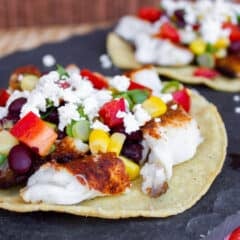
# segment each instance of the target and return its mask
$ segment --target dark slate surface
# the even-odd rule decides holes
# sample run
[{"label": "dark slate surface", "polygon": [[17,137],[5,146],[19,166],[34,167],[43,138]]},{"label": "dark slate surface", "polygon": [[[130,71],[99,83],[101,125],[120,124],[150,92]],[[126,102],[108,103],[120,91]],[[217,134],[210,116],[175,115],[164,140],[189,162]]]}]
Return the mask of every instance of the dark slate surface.
[{"label": "dark slate surface", "polygon": [[[239,186],[240,178],[240,170],[233,169],[231,165],[232,160],[230,154],[240,152],[240,115],[234,114],[234,108],[240,104],[233,101],[233,94],[212,91],[204,87],[193,87],[215,104],[217,105],[226,125],[229,139],[228,155],[225,162],[223,170],[207,193],[195,206],[181,214],[164,219],[150,219],[144,218],[116,220],[106,220],[102,219],[81,217],[64,214],[54,213],[44,213],[40,212],[34,213],[21,214],[0,210],[0,239],[10,240],[56,239],[60,240],[73,239],[97,239],[101,240],[120,239],[155,239],[173,240],[212,239],[222,240],[227,233],[240,225],[240,214],[236,214],[240,207],[240,190]],[[45,54],[53,54],[56,58],[58,63],[65,65],[72,63],[76,63],[81,68],[86,67],[103,73],[109,75],[120,73],[119,69],[113,68],[104,71],[99,64],[99,56],[105,52],[105,38],[107,31],[98,31],[82,37],[74,37],[67,41],[55,44],[48,44],[31,51],[25,52],[19,52],[0,59],[0,84],[3,88],[7,86],[8,77],[11,71],[18,66],[26,64],[35,64],[45,71],[50,70],[43,67],[41,60]],[[239,164],[240,158],[237,163]]]}]

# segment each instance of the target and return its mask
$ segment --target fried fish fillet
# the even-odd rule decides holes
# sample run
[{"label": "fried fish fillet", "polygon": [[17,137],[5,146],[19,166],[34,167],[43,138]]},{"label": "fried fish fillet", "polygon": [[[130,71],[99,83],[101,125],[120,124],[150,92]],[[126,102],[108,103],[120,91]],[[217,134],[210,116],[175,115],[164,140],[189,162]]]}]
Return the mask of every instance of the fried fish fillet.
[{"label": "fried fish fillet", "polygon": [[143,178],[142,191],[147,194],[153,197],[157,197],[166,191],[167,187],[167,182],[172,176],[172,172],[173,166],[182,162],[190,159],[195,155],[198,145],[202,142],[202,138],[196,120],[191,117],[183,108],[171,101],[168,105],[168,109],[166,113],[157,120],[159,121],[154,120],[150,121],[143,127],[144,139],[150,149],[148,160],[141,169],[141,174]]},{"label": "fried fish fillet", "polygon": [[131,185],[123,163],[114,153],[107,153],[105,154],[100,154],[93,156],[89,156],[62,164],[51,162],[45,164],[29,178],[27,185],[24,189],[22,189],[20,194],[24,201],[29,202],[43,202],[47,203],[68,205],[75,204],[88,199],[91,199],[98,196],[113,195],[122,193]]}]

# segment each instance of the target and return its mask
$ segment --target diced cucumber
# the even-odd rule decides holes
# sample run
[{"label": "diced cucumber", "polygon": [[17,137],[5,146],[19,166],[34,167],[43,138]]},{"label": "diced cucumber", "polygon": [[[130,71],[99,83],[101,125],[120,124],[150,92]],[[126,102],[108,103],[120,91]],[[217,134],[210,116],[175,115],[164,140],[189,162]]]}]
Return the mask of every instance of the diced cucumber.
[{"label": "diced cucumber", "polygon": [[197,58],[197,61],[198,65],[211,68],[214,68],[215,64],[215,60],[213,55],[209,53],[205,53],[201,55],[200,54]]},{"label": "diced cucumber", "polygon": [[26,76],[25,74],[21,80],[21,89],[24,90],[30,91],[34,89],[39,79],[38,77],[34,75],[26,74]]},{"label": "diced cucumber", "polygon": [[180,89],[181,85],[178,81],[172,81],[165,83],[165,84],[162,90],[160,91],[163,93],[172,93]]},{"label": "diced cucumber", "polygon": [[82,120],[75,122],[72,127],[72,133],[73,137],[79,139],[83,141],[88,141],[90,132],[90,125],[89,121],[85,120]]},{"label": "diced cucumber", "polygon": [[1,130],[3,131],[0,131],[0,154],[8,155],[8,154],[12,147],[18,144],[18,140],[13,136],[12,137],[11,133],[5,130]]},{"label": "diced cucumber", "polygon": [[73,124],[68,124],[66,127],[66,132],[67,136],[72,137],[73,137],[72,128]]}]

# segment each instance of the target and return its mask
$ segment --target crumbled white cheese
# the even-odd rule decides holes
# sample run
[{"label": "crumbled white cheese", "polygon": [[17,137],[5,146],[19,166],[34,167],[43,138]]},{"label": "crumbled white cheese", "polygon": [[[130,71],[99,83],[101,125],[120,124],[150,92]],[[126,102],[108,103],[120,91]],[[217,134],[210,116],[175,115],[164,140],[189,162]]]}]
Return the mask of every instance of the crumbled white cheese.
[{"label": "crumbled white cheese", "polygon": [[145,109],[142,109],[144,108],[140,105],[142,104],[138,104],[136,105],[135,105],[133,109],[134,115],[135,118],[138,123],[139,126],[144,126],[146,122],[150,121],[151,119],[151,117]]},{"label": "crumbled white cheese", "polygon": [[116,115],[117,118],[123,118],[123,122],[125,129],[126,133],[131,134],[129,133],[134,132],[138,130],[139,130],[139,124],[137,120],[136,120],[134,115],[130,112],[127,113],[122,111],[118,111]]},{"label": "crumbled white cheese", "polygon": [[8,113],[7,108],[3,107],[0,107],[0,119],[5,118],[3,117],[7,116]]},{"label": "crumbled white cheese", "polygon": [[193,59],[193,55],[191,51],[186,48],[179,47],[176,45],[167,40],[160,39],[154,38],[151,35],[141,34],[136,37],[135,45],[136,43],[136,49],[135,56],[138,61],[144,64],[158,64],[164,66],[179,66],[189,64]]},{"label": "crumbled white cheese", "polygon": [[91,128],[94,129],[100,129],[106,132],[109,132],[110,130],[110,128],[106,125],[101,122],[102,121],[96,120],[92,123]]},{"label": "crumbled white cheese", "polygon": [[161,118],[156,118],[153,120],[157,123],[161,122]]},{"label": "crumbled white cheese", "polygon": [[240,102],[240,95],[234,95],[233,97],[233,101],[238,102]]},{"label": "crumbled white cheese", "polygon": [[180,38],[182,43],[187,44],[191,43],[196,37],[196,33],[194,31],[191,26],[187,26],[183,29],[181,29],[179,30]]},{"label": "crumbled white cheese", "polygon": [[100,63],[102,68],[107,69],[111,68],[112,67],[112,63],[110,57],[106,54],[102,54],[99,58]]},{"label": "crumbled white cheese", "polygon": [[240,114],[240,107],[235,107],[235,112],[236,114]]},{"label": "crumbled white cheese", "polygon": [[153,68],[146,68],[135,72],[132,76],[132,79],[136,82],[151,89],[152,89],[154,95],[158,95],[161,91],[162,87],[162,84],[160,79],[155,69]]},{"label": "crumbled white cheese", "polygon": [[56,60],[53,55],[49,54],[47,54],[43,56],[42,61],[43,65],[46,67],[52,67],[56,64]]},{"label": "crumbled white cheese", "polygon": [[139,130],[139,124],[132,113],[128,113],[124,116],[123,121],[126,133],[131,134],[129,133],[134,132],[138,130]]},{"label": "crumbled white cheese", "polygon": [[83,101],[84,112],[88,117],[90,121],[95,117],[99,116],[98,115],[99,107],[97,99],[92,96],[91,96],[87,98]]},{"label": "crumbled white cheese", "polygon": [[19,73],[17,81],[18,80],[20,83],[22,81],[23,77],[23,76],[24,75],[20,74]]},{"label": "crumbled white cheese", "polygon": [[178,108],[177,104],[175,104],[171,106],[172,111],[173,110],[176,110]]},{"label": "crumbled white cheese", "polygon": [[132,42],[134,42],[136,38],[136,36],[142,33],[145,33],[150,34],[152,31],[152,27],[150,23],[139,18],[131,16],[123,16],[119,21],[115,29],[115,32],[120,36],[126,40]]},{"label": "crumbled white cheese", "polygon": [[168,93],[164,93],[166,94],[158,94],[158,98],[159,97],[166,103],[167,103],[173,100],[173,98],[172,94]]},{"label": "crumbled white cheese", "polygon": [[66,126],[72,122],[72,120],[78,121],[79,119],[80,121],[80,115],[77,109],[77,105],[70,103],[65,104],[65,105],[58,108],[59,120],[59,125],[58,127],[62,132]]},{"label": "crumbled white cheese", "polygon": [[111,86],[112,87],[117,90],[121,92],[122,91],[126,91],[128,88],[130,84],[130,79],[128,77],[124,76],[116,76],[112,78],[111,78],[109,82]]}]

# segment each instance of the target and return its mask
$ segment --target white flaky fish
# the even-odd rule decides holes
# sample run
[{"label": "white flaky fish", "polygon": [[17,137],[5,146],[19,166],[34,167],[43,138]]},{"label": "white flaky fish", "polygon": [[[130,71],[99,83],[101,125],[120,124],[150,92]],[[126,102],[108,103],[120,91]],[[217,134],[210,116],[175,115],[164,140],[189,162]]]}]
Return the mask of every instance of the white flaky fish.
[{"label": "white flaky fish", "polygon": [[173,102],[168,103],[168,111],[157,121],[153,120],[147,123],[143,128],[144,140],[150,150],[147,162],[144,165],[141,170],[141,174],[143,178],[142,191],[147,194],[153,197],[159,196],[167,190],[167,183],[172,176],[173,166],[191,159],[195,155],[197,148],[202,141],[202,138],[196,120],[191,117],[184,109]]},{"label": "white flaky fish", "polygon": [[55,204],[70,205],[79,203],[85,200],[94,198],[98,196],[113,195],[123,193],[130,185],[129,179],[122,161],[112,153],[107,153],[105,154],[100,154],[93,156],[88,156],[62,164],[55,162],[49,162],[41,166],[29,179],[26,187],[22,189],[20,194],[24,201],[33,203],[40,202]]}]

